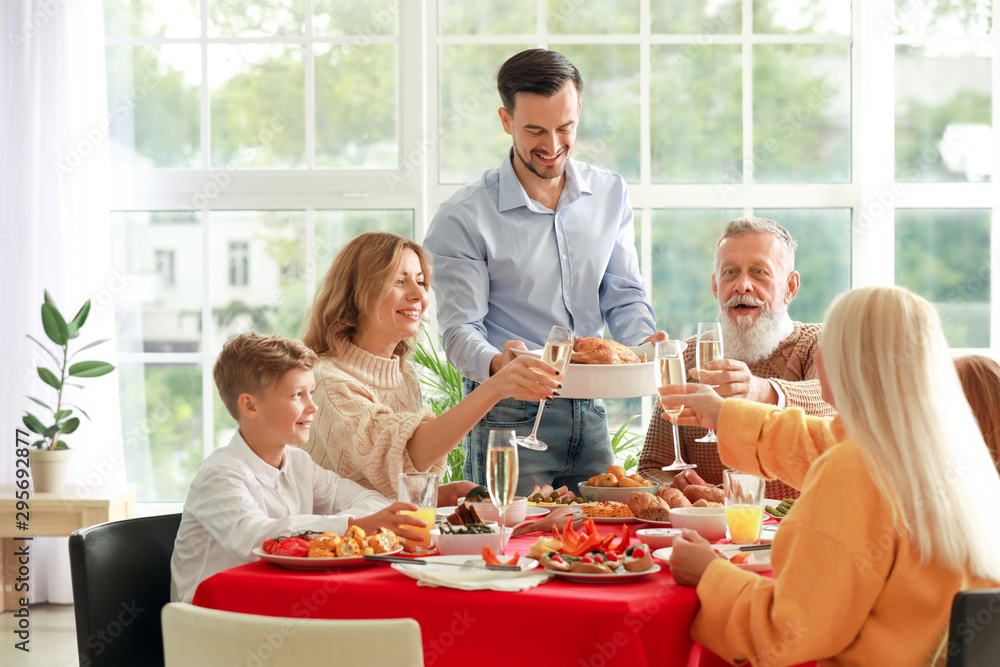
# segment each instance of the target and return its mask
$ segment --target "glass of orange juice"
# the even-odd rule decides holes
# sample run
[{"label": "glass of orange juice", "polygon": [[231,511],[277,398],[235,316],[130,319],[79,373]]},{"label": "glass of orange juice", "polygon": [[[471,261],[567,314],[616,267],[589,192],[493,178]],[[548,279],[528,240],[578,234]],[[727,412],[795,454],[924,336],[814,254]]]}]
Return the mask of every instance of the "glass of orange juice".
[{"label": "glass of orange juice", "polygon": [[404,547],[408,552],[420,555],[425,555],[434,551],[430,531],[435,526],[436,516],[437,496],[439,475],[435,473],[403,472],[398,474],[398,500],[415,504],[419,507],[417,511],[404,511],[400,513],[410,515],[424,520],[428,524],[423,528],[411,526],[406,527],[415,532],[422,533],[423,537],[420,541],[404,540]]},{"label": "glass of orange juice", "polygon": [[738,544],[756,544],[760,542],[765,500],[765,480],[756,476],[731,469],[723,471],[725,510],[728,537],[730,542]]}]

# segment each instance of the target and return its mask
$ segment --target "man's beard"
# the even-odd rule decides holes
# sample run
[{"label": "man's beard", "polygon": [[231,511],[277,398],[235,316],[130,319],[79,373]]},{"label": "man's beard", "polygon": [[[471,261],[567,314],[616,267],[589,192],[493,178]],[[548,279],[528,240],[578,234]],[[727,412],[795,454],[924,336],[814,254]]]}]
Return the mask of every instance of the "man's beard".
[{"label": "man's beard", "polygon": [[738,304],[758,306],[762,308],[755,323],[750,315],[737,316],[735,322],[724,310],[720,310],[718,317],[722,329],[725,357],[751,364],[771,356],[785,337],[791,323],[786,304],[780,303],[770,312],[763,310],[764,302],[749,296],[736,295],[727,302],[726,307],[731,309]]}]

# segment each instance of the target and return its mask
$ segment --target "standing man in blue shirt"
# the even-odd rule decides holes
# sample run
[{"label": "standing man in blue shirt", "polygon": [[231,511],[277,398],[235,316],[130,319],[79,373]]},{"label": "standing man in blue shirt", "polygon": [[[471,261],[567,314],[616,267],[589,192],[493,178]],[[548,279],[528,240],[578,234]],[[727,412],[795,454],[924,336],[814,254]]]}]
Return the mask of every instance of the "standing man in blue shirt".
[{"label": "standing man in blue shirt", "polygon": [[[463,374],[466,393],[513,359],[513,349],[541,349],[552,325],[561,325],[581,336],[603,336],[605,321],[615,339],[630,346],[667,337],[656,330],[655,319],[639,270],[634,241],[633,214],[624,180],[615,172],[570,159],[580,115],[583,80],[575,66],[562,53],[534,48],[512,56],[498,71],[499,119],[514,144],[501,165],[456,192],[436,213],[424,242],[434,259],[437,310],[448,360]],[[603,400],[557,399],[547,402],[537,437],[548,445],[546,452],[521,449],[518,494],[523,495],[537,484],[568,485],[575,492],[577,483],[605,471],[614,461]],[[520,436],[530,433],[539,404],[512,399],[501,400],[465,438],[465,478],[484,484],[488,431],[499,428],[516,429]]]}]

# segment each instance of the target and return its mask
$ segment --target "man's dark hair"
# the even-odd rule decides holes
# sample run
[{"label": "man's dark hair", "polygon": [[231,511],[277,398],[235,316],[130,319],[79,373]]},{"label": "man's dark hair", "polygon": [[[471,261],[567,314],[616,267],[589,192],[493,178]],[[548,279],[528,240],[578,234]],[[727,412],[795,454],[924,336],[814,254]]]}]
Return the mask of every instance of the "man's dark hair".
[{"label": "man's dark hair", "polygon": [[523,51],[509,58],[501,67],[497,76],[497,87],[504,107],[508,113],[513,113],[516,93],[527,92],[550,97],[558,93],[568,80],[572,80],[578,94],[582,99],[583,81],[578,69],[561,53],[554,51],[538,48]]}]

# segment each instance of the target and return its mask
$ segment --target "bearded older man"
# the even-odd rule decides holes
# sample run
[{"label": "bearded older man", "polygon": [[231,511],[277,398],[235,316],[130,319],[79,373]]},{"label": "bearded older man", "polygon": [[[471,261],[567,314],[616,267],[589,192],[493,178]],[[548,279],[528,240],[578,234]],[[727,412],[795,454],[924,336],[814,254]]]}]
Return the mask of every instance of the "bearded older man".
[{"label": "bearded older man", "polygon": [[[711,281],[713,293],[720,305],[719,319],[727,358],[709,363],[700,374],[700,381],[713,385],[720,396],[738,398],[784,407],[800,407],[809,415],[827,417],[835,415],[835,410],[822,399],[815,362],[821,325],[791,321],[787,308],[799,290],[800,278],[794,267],[796,242],[784,227],[771,220],[752,217],[731,220],[720,237],[715,250],[715,270]],[[707,432],[703,428],[680,426],[681,456],[698,469],[679,472],[675,485],[684,487],[687,477],[713,484],[721,483],[723,466],[715,442],[695,442]],[[674,461],[672,432],[669,422],[657,403],[648,428],[638,470],[644,477],[665,483],[674,482],[674,476],[660,469]],[[778,499],[798,497],[798,491],[777,480],[767,482],[767,498]],[[691,338],[684,357],[688,368],[694,368],[695,346]]]}]

